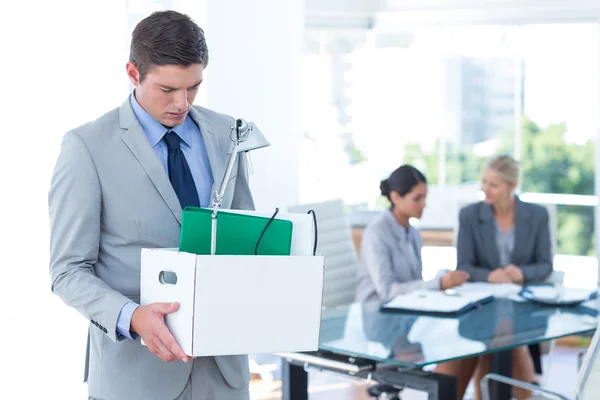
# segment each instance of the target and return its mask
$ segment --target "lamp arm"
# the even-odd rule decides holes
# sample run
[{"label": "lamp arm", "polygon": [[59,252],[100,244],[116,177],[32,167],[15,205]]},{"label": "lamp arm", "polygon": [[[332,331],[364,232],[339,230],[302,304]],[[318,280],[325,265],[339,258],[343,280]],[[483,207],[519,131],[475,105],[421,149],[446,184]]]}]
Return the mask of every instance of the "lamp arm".
[{"label": "lamp arm", "polygon": [[238,151],[241,141],[245,140],[249,136],[242,137],[240,130],[246,131],[248,130],[248,125],[244,121],[237,119],[235,126],[231,126],[230,138],[235,130],[236,136],[232,138],[233,146],[225,173],[222,179],[219,190],[214,192],[212,204],[213,209],[212,218],[211,241],[211,255],[216,255],[217,214],[218,210],[221,206],[223,197]]}]

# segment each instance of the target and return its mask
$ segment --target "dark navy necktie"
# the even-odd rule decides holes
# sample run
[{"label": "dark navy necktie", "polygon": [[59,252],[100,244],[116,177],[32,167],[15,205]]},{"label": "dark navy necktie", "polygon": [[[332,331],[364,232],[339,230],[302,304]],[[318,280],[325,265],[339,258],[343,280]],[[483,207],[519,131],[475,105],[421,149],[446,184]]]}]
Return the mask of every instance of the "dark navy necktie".
[{"label": "dark navy necktie", "polygon": [[174,131],[169,131],[164,135],[164,139],[167,145],[168,151],[168,165],[169,179],[180,202],[182,209],[188,206],[200,207],[200,203],[195,183],[188,164],[181,148],[181,139]]}]

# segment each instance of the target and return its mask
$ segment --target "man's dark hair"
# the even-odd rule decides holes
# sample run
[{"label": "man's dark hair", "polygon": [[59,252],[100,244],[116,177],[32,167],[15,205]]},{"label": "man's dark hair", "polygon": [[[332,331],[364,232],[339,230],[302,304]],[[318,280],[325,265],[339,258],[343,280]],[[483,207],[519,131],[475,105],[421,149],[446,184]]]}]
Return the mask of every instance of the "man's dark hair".
[{"label": "man's dark hair", "polygon": [[208,61],[208,51],[203,30],[188,16],[172,10],[153,13],[138,23],[132,33],[130,52],[130,61],[134,63],[140,72],[140,83],[154,66],[175,65],[185,67],[195,64],[202,64],[206,68]]}]

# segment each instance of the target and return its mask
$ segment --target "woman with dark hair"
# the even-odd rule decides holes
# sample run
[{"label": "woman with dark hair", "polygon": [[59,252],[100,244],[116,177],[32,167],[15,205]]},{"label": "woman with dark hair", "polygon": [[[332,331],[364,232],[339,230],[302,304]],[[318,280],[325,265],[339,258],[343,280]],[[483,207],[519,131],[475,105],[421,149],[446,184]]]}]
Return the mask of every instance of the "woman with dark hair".
[{"label": "woman with dark hair", "polygon": [[[413,166],[403,165],[394,171],[391,176],[380,184],[381,194],[387,197],[391,204],[390,209],[384,212],[367,227],[362,236],[356,298],[357,302],[375,301],[386,302],[398,295],[403,294],[419,289],[446,289],[461,285],[470,277],[466,271],[450,271],[430,281],[424,281],[422,276],[421,241],[418,230],[409,224],[410,218],[420,218],[426,205],[427,183],[425,176]],[[478,359],[472,358],[448,362],[437,365],[436,372],[457,377],[457,398],[461,399],[465,392]]]},{"label": "woman with dark hair", "polygon": [[394,171],[388,179],[382,181],[380,185],[381,193],[388,198],[391,204],[390,210],[383,213],[366,228],[362,236],[356,300],[360,302],[374,300],[385,302],[392,300],[395,296],[419,289],[446,289],[463,284],[470,275],[463,271],[451,271],[430,281],[424,281],[422,277],[421,242],[418,230],[409,224],[409,218],[420,218],[426,205],[427,185],[425,176],[413,166],[403,165]]}]

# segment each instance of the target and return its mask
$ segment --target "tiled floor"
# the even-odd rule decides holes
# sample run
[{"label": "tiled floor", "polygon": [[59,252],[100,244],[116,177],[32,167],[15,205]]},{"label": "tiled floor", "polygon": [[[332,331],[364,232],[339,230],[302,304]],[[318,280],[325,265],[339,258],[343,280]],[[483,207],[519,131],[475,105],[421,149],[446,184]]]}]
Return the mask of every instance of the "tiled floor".
[{"label": "tiled floor", "polygon": [[[369,400],[366,391],[367,382],[355,380],[332,373],[311,370],[309,377],[309,400]],[[577,360],[580,349],[568,347],[556,347],[550,358],[544,357],[543,364],[546,371],[540,382],[547,388],[571,398],[577,374]],[[281,382],[277,379],[270,383],[266,383],[256,378],[251,385],[252,400],[276,400],[281,399]],[[424,393],[406,390],[402,395],[403,400],[423,400],[427,398]],[[464,399],[472,398],[469,392]],[[278,370],[274,373],[278,378]]]}]

